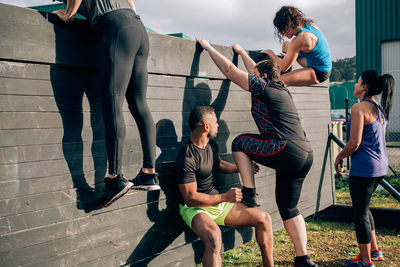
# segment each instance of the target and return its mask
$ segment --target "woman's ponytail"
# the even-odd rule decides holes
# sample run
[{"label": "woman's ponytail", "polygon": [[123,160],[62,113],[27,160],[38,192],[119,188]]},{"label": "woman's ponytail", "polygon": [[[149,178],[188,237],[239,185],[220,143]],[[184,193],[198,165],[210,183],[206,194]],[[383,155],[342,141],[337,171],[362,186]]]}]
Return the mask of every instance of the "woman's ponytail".
[{"label": "woman's ponytail", "polygon": [[392,75],[388,74],[384,74],[384,75],[379,76],[377,80],[377,87],[382,89],[381,103],[382,109],[383,107],[384,114],[387,120],[389,120],[389,115],[392,104],[392,99],[394,88],[394,79]]}]

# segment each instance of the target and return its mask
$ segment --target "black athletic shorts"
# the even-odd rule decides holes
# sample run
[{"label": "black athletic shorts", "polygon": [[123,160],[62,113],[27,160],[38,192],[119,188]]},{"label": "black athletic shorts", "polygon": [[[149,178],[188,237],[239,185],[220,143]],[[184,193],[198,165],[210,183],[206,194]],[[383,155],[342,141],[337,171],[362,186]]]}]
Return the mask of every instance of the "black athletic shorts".
[{"label": "black athletic shorts", "polygon": [[318,81],[321,83],[328,79],[330,77],[331,73],[331,71],[326,72],[320,71],[314,68],[313,68],[316,74]]}]

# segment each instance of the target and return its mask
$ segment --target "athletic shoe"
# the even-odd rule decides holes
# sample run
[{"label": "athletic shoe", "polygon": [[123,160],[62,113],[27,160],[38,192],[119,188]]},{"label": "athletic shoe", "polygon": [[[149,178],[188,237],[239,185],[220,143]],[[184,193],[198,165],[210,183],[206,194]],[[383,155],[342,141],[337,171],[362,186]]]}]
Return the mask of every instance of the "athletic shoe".
[{"label": "athletic shoe", "polygon": [[150,174],[143,173],[142,170],[141,170],[134,179],[133,179],[129,181],[133,183],[132,189],[142,190],[147,191],[152,191],[159,190],[161,189],[159,185],[158,177],[158,173]]},{"label": "athletic shoe", "polygon": [[295,257],[294,262],[294,267],[318,267],[318,265],[313,262],[307,255],[304,259],[304,257]]},{"label": "athletic shoe", "polygon": [[92,188],[88,185],[87,185],[77,188],[76,189],[76,204],[77,208],[83,210],[87,213],[88,213],[94,210],[100,209],[101,207],[97,201],[97,195],[94,189]]},{"label": "athletic shoe", "polygon": [[359,255],[353,260],[345,260],[345,265],[349,267],[375,267],[374,263],[372,262],[368,263],[370,264],[366,264],[360,259],[360,255]]},{"label": "athletic shoe", "polygon": [[374,261],[383,261],[385,260],[381,251],[380,250],[376,250],[378,251],[371,252],[371,260]]},{"label": "athletic shoe", "polygon": [[132,183],[127,180],[121,175],[120,175],[115,178],[110,178],[106,177],[104,180],[105,185],[104,189],[104,193],[102,197],[98,200],[98,203],[104,207],[108,207],[109,206],[118,199],[125,195],[133,185]]},{"label": "athletic shoe", "polygon": [[261,205],[258,202],[258,194],[256,193],[252,195],[244,194],[243,193],[242,203],[249,207],[258,207]]}]

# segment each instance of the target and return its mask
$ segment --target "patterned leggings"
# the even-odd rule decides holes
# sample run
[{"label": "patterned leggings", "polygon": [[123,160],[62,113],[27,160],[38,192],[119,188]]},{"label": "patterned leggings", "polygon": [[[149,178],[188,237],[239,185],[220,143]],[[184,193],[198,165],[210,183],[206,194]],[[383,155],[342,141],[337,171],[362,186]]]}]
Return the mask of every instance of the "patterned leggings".
[{"label": "patterned leggings", "polygon": [[283,221],[293,218],[300,214],[297,207],[300,196],[303,183],[306,176],[312,165],[313,159],[313,151],[307,151],[291,140],[284,141],[270,138],[264,135],[252,134],[241,134],[235,138],[232,144],[232,152],[243,152],[252,160],[258,163],[276,170],[276,183],[275,196],[277,205]]}]

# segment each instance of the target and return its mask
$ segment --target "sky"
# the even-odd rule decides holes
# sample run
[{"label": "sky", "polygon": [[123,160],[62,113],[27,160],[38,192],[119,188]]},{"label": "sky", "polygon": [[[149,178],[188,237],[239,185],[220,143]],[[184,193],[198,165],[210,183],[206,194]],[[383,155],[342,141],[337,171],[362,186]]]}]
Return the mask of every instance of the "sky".
[{"label": "sky", "polygon": [[[273,18],[282,5],[292,5],[301,9],[307,18],[311,18],[323,32],[327,38],[330,45],[333,60],[355,56],[355,0],[245,0],[134,0],[137,11],[145,25],[158,33],[164,34],[175,33],[183,33],[193,38],[207,39],[213,44],[230,46],[236,43],[249,50],[257,50],[270,48],[278,53],[281,49],[279,41],[274,34]],[[56,3],[51,0],[0,0],[0,2],[24,7]]]}]

